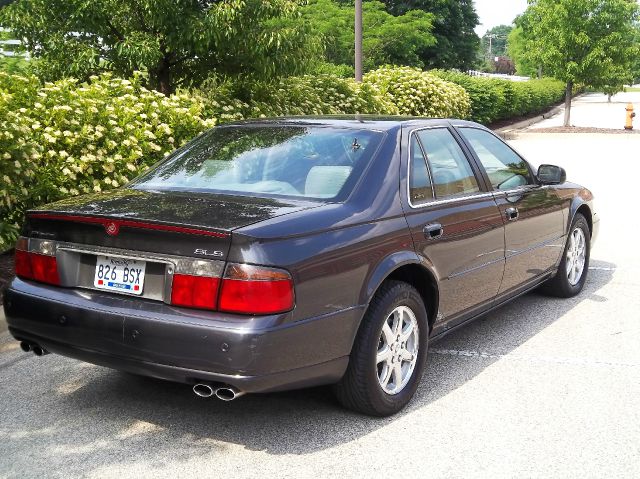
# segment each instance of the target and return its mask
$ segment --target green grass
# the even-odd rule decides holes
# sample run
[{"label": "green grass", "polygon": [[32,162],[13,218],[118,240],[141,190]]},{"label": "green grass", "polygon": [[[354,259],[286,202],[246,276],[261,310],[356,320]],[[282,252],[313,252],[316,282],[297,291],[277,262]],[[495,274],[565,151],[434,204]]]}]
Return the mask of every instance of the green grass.
[{"label": "green grass", "polygon": [[625,92],[640,92],[640,88],[638,87],[627,87],[626,89],[625,87]]}]

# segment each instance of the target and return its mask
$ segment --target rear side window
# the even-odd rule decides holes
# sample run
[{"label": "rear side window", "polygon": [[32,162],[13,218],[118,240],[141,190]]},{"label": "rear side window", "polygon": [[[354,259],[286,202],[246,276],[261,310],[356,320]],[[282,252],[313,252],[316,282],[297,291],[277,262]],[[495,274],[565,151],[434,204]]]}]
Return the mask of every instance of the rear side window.
[{"label": "rear side window", "polygon": [[427,201],[433,200],[433,192],[432,185],[424,154],[416,136],[412,134],[410,150],[411,158],[410,189],[410,196],[412,204],[419,205]]},{"label": "rear side window", "polygon": [[462,127],[458,129],[472,147],[487,173],[493,188],[500,190],[507,190],[534,183],[527,163],[502,141],[490,133],[476,128]]},{"label": "rear side window", "polygon": [[371,159],[385,134],[375,131],[341,128],[306,126],[231,126],[212,129],[134,182],[132,186],[139,189],[210,192],[246,195],[302,197],[316,199],[336,199],[347,196]]},{"label": "rear side window", "polygon": [[449,130],[445,128],[424,129],[416,133],[426,155],[436,199],[444,199],[461,195],[471,194],[480,191],[478,183],[470,164],[463,151]]}]

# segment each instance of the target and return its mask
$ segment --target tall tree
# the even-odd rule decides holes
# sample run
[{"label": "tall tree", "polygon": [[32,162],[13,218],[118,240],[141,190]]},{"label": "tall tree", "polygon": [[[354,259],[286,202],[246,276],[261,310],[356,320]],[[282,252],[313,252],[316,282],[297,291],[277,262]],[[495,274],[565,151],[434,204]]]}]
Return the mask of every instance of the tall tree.
[{"label": "tall tree", "polygon": [[[421,67],[425,66],[420,53],[425,49],[435,45],[435,39],[431,32],[433,28],[433,15],[420,10],[410,11],[400,16],[394,16],[386,12],[383,2],[375,0],[363,3],[363,58],[365,70],[370,70],[385,64],[390,64]],[[337,2],[333,0],[309,0],[308,5],[302,8],[304,20],[309,23],[312,31],[320,34],[325,47],[325,60],[331,63],[354,66],[354,12],[353,5]]]},{"label": "tall tree", "polygon": [[256,74],[262,77],[301,71],[311,58],[313,38],[299,18],[299,0],[19,0],[0,10],[0,25],[7,26],[20,38],[24,38],[28,49],[33,56],[39,58],[38,67],[45,80],[71,75],[81,78],[100,71],[113,71],[122,75],[129,75],[135,70],[147,71],[151,86],[166,94],[171,93],[178,86],[197,83],[212,72],[224,74]]},{"label": "tall tree", "polygon": [[487,58],[507,56],[507,39],[513,28],[512,26],[506,25],[500,25],[490,29],[482,36],[481,41],[483,49]]},{"label": "tall tree", "polygon": [[474,30],[479,24],[479,18],[475,9],[473,0],[383,0],[389,12],[395,15],[401,15],[412,10],[421,10],[434,14],[433,29],[433,34],[436,40],[435,45],[421,49],[420,56],[425,66],[436,68],[456,68],[462,70],[467,70],[473,67],[477,61],[477,53],[480,46],[480,39]]},{"label": "tall tree", "polygon": [[538,70],[538,66],[529,59],[526,54],[526,45],[527,41],[525,37],[525,33],[518,20],[516,20],[516,27],[510,31],[507,41],[507,55],[512,59],[515,64],[517,75],[533,77],[537,75]]},{"label": "tall tree", "polygon": [[610,92],[614,89],[621,90],[625,82],[632,81],[633,63],[640,52],[638,45],[634,40],[636,31],[635,26],[639,13],[639,8],[636,0],[531,0],[522,25],[527,40],[525,46],[526,56],[535,63],[541,65],[546,73],[566,82],[565,118],[564,125],[570,126],[571,99],[573,87],[578,83],[597,88],[603,88]]}]

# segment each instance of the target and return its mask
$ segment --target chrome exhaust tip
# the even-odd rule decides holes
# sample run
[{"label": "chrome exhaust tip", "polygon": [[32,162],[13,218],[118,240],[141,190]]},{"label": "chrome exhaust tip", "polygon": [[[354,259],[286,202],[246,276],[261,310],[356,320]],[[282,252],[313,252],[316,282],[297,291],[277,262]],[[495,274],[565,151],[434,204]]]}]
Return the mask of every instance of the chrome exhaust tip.
[{"label": "chrome exhaust tip", "polygon": [[21,341],[23,342],[20,342],[20,348],[25,352],[31,352],[32,350],[32,345],[25,341]]},{"label": "chrome exhaust tip", "polygon": [[39,357],[49,354],[49,351],[37,345],[35,345],[31,347],[31,349],[35,355]]},{"label": "chrome exhaust tip", "polygon": [[215,390],[215,394],[217,398],[223,401],[228,402],[233,400],[245,394],[245,393],[232,386],[225,386],[219,388]]},{"label": "chrome exhaust tip", "polygon": [[201,383],[199,383],[193,386],[193,392],[198,396],[207,398],[213,396],[215,392],[215,391],[210,385]]}]

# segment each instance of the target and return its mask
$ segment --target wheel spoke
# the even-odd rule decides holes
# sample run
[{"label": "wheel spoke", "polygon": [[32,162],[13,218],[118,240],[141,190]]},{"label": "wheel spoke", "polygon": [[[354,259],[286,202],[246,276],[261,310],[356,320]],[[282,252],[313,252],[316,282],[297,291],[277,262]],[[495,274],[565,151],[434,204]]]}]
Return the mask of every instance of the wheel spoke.
[{"label": "wheel spoke", "polygon": [[389,346],[393,343],[395,338],[390,326],[389,327],[388,319],[383,325],[382,330],[382,334],[384,338],[384,340],[387,346]]},{"label": "wheel spoke", "polygon": [[386,388],[392,375],[393,369],[390,365],[389,363],[385,363],[381,376],[379,376],[379,381],[383,388]]},{"label": "wheel spoke", "polygon": [[378,364],[384,361],[388,361],[390,359],[391,355],[391,350],[389,346],[385,345],[382,349],[378,351],[376,358],[376,364]]},{"label": "wheel spoke", "polygon": [[403,311],[401,310],[396,310],[393,316],[394,320],[393,325],[392,331],[393,329],[393,335],[394,341],[400,333],[402,329],[404,320],[403,317]]},{"label": "wheel spoke", "polygon": [[414,331],[414,325],[412,322],[408,322],[408,324],[406,328],[400,333],[400,341],[403,342],[407,341],[410,338]]},{"label": "wheel spoke", "polygon": [[406,349],[402,349],[400,352],[400,357],[403,361],[407,361],[409,362],[413,360],[414,358],[414,354]]},{"label": "wheel spoke", "polygon": [[394,387],[395,391],[399,391],[402,385],[403,379],[401,363],[399,362],[398,362],[393,365],[393,379]]}]

